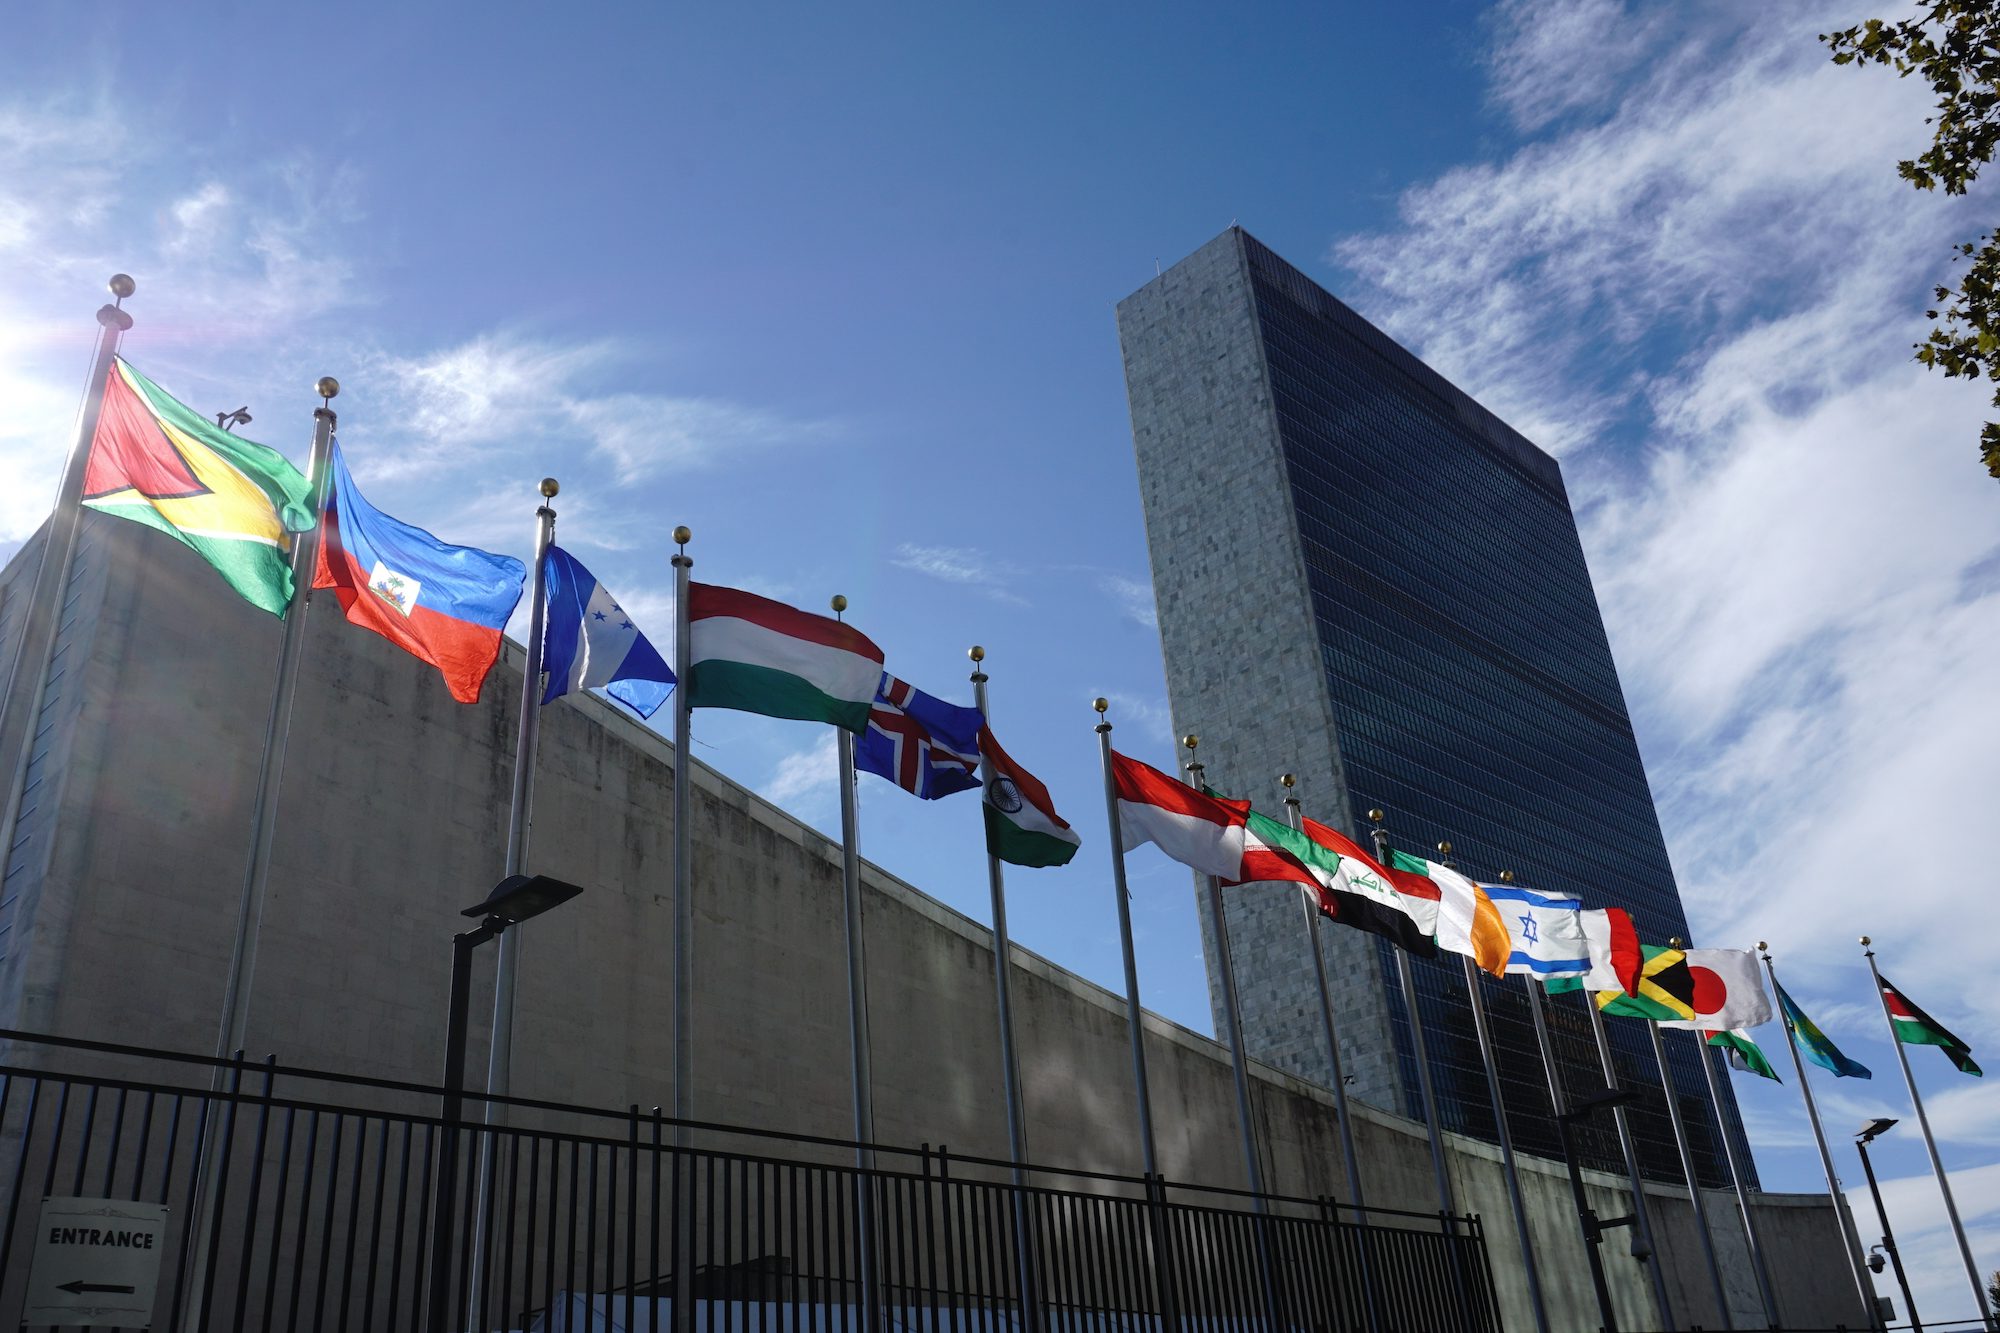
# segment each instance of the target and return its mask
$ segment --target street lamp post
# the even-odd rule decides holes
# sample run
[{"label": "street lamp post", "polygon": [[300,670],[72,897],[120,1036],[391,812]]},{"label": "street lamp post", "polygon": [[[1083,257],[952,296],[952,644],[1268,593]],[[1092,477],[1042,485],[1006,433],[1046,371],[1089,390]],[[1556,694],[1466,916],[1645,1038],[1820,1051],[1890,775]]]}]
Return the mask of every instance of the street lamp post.
[{"label": "street lamp post", "polygon": [[480,922],[476,927],[453,936],[446,1050],[441,1083],[441,1143],[436,1191],[433,1203],[427,1327],[431,1333],[450,1333],[450,1274],[455,1222],[460,1122],[463,1117],[464,1068],[469,1020],[472,955],[478,946],[498,937],[507,929],[577,896],[582,888],[545,876],[512,875],[501,881],[482,902],[461,913]]},{"label": "street lamp post", "polygon": [[1867,1150],[1868,1143],[1899,1122],[1894,1119],[1877,1117],[1856,1133],[1856,1144],[1873,1202],[1882,1226],[1882,1250],[1886,1253],[1902,1292],[1906,1313],[1914,1333],[1922,1331],[1910,1287],[1896,1247]]}]

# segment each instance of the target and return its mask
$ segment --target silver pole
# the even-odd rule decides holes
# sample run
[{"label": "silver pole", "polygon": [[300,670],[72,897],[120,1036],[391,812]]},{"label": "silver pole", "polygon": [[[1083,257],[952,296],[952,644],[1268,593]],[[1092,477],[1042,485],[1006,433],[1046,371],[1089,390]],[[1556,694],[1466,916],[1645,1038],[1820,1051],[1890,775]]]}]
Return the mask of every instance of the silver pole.
[{"label": "silver pole", "polygon": [[291,571],[294,585],[286,619],[271,710],[268,717],[257,790],[253,805],[251,854],[238,911],[217,1050],[219,1060],[247,1046],[249,1003],[268,885],[285,754],[303,644],[307,605],[316,565],[326,493],[329,483],[329,456],[337,418],[329,403],[340,387],[332,377],[322,377],[315,386],[324,403],[314,413],[315,429],[307,476],[313,488],[314,527],[294,536]]},{"label": "silver pole", "polygon": [[[1634,1141],[1630,1128],[1626,1107],[1622,1103],[1613,1106],[1614,1120],[1631,1187],[1637,1240],[1647,1249],[1647,1263],[1663,1326],[1670,1331],[1677,1328],[1664,1275],[1662,1260],[1654,1238]],[[1619,1082],[1602,1014],[1589,992],[1581,992],[1590,1021],[1606,1086],[1615,1089]]]},{"label": "silver pole", "polygon": [[[1034,1248],[1026,1210],[1026,1129],[1012,1017],[1011,988],[1011,945],[1007,924],[1003,863],[988,849],[987,860],[992,917],[996,1001],[1001,1049],[1001,1070],[1007,1122],[1013,1188],[1011,1195],[1018,1286],[1024,1325],[1035,1328]],[[985,649],[975,644],[967,653],[974,666],[971,676],[976,707],[990,728],[988,677],[983,667]],[[994,778],[989,758],[981,752],[981,787],[989,786]]]},{"label": "silver pole", "polygon": [[[131,277],[116,273],[107,284],[115,299],[96,312],[100,333],[30,593],[9,664],[4,694],[0,694],[0,739],[19,723],[19,747],[0,828],[6,829],[5,851],[0,851],[0,876],[10,869],[18,817],[53,658],[63,596],[71,575],[81,518],[83,485],[109,377],[113,371],[122,335],[134,322],[118,305],[136,289]],[[16,718],[16,691],[24,664],[35,662],[35,679],[26,701],[26,716]]]},{"label": "silver pole", "polygon": [[[1144,1174],[1150,1181],[1160,1175],[1143,1040],[1143,1022],[1131,922],[1111,739],[1112,724],[1102,719],[1097,726],[1105,788],[1114,895],[1117,911],[1125,975],[1128,1018]],[[1101,719],[1109,704],[1100,697],[1093,704]]]},{"label": "silver pole", "polygon": [[[1781,1003],[1780,1008],[1797,1077],[1839,1226],[1842,1242],[1864,1314],[1871,1328],[1882,1328],[1882,1324],[1871,1283],[1865,1276],[1859,1244],[1846,1209],[1844,1196],[1824,1134],[1790,1015]],[[1775,993],[1780,989],[1767,943],[1760,940],[1758,947]]]},{"label": "silver pole", "polygon": [[1893,1016],[1889,1010],[1869,937],[1860,938],[1869,965],[1877,996],[1894,1046],[1957,1243],[1968,1279],[1973,1289],[1982,1320],[1990,1331],[1994,1326],[1994,1318],[1978,1268],[1970,1249],[1941,1158],[1921,1098],[1914,1080],[1904,1045],[1896,1030]]},{"label": "silver pole", "polygon": [[1689,1034],[1695,1039],[1731,1178],[1745,1230],[1746,1241],[1768,1326],[1775,1328],[1779,1322],[1778,1310],[1767,1272],[1762,1244],[1756,1226],[1753,1211],[1727,1126],[1723,1122],[1721,1091],[1714,1070],[1712,1054],[1704,1033],[1697,1029]]},{"label": "silver pole", "polygon": [[1726,1328],[1735,1328],[1715,1252],[1701,1186],[1678,1102],[1678,1094],[1656,1022],[1644,1020],[1660,1072],[1662,1085],[1699,1236],[1702,1243],[1704,1258],[1720,1314]]},{"label": "silver pole", "polygon": [[[247,1044],[250,999],[268,882],[285,753],[328,486],[330,453],[337,417],[329,404],[340,388],[334,377],[323,377],[314,384],[323,405],[314,411],[315,428],[308,467],[314,525],[293,538],[291,569],[293,587],[287,611],[252,815],[251,852],[239,905],[217,1045],[217,1060],[239,1057]],[[202,1304],[215,1186],[224,1157],[213,1152],[214,1118],[211,1114],[197,1147],[197,1198],[190,1212],[195,1246],[183,1310],[192,1324]],[[219,1091],[224,1074],[218,1066],[211,1085]]]},{"label": "silver pole", "polygon": [[[866,991],[866,970],[858,850],[858,819],[853,734],[843,728],[837,730],[843,851],[843,897],[848,979],[854,1118],[854,1136],[856,1140],[857,1258],[860,1270],[860,1299],[864,1326],[872,1330],[881,1328],[875,1263],[874,1184],[873,1180],[875,1128],[873,1112],[871,1052]],[[837,611],[844,599],[836,599]]]},{"label": "silver pole", "polygon": [[694,1186],[690,1122],[694,1113],[692,1032],[693,980],[691,956],[695,921],[691,869],[691,800],[694,766],[691,750],[691,714],[690,693],[691,648],[690,573],[694,561],[684,553],[692,531],[683,524],[672,533],[677,549],[672,559],[676,593],[674,724],[674,762],[672,867],[674,896],[672,948],[673,1022],[672,1041],[675,1173],[687,1172],[686,1180],[675,1191],[673,1327],[676,1333],[689,1333],[693,1326]]}]

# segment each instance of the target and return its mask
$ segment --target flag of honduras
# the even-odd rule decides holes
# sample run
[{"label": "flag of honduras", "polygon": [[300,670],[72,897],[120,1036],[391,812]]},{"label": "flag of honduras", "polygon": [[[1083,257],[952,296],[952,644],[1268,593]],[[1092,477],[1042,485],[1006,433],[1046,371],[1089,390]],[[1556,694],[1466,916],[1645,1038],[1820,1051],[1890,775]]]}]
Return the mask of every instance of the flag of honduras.
[{"label": "flag of honduras", "polygon": [[1591,970],[1590,948],[1581,917],[1581,904],[1578,898],[1545,894],[1504,884],[1483,883],[1479,885],[1497,909],[1512,939],[1506,971],[1510,973],[1528,973],[1542,978],[1584,975]]},{"label": "flag of honduras", "polygon": [[937,699],[884,671],[866,728],[854,748],[856,769],[880,775],[923,799],[933,799],[982,786],[979,777],[979,737],[985,721],[978,709],[956,705]]},{"label": "flag of honduras", "polygon": [[611,595],[574,556],[552,544],[544,557],[546,614],[543,643],[543,666],[548,675],[543,705],[569,692],[602,687],[606,694],[648,719],[665,701],[676,680],[674,673]]}]

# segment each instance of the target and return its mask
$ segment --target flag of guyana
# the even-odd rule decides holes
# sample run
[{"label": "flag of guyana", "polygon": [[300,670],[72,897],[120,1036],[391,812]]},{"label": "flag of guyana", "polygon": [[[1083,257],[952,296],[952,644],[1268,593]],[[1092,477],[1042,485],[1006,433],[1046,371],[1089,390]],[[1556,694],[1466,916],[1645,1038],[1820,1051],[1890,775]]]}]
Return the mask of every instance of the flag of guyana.
[{"label": "flag of guyana", "polygon": [[1683,951],[1671,947],[1641,945],[1643,958],[1636,995],[1613,991],[1594,992],[1593,996],[1601,1011],[1608,1015],[1632,1017],[1655,1021],[1694,1020],[1694,980]]}]

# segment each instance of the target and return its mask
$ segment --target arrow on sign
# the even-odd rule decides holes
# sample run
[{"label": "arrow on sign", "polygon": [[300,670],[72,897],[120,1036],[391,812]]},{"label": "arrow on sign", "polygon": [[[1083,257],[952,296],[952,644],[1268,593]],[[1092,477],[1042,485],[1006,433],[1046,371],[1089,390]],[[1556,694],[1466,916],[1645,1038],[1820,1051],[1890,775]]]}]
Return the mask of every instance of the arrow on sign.
[{"label": "arrow on sign", "polygon": [[98,1284],[76,1280],[68,1283],[59,1285],[57,1289],[75,1295],[88,1293],[134,1294],[136,1289],[133,1285]]}]

